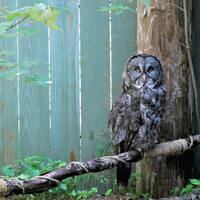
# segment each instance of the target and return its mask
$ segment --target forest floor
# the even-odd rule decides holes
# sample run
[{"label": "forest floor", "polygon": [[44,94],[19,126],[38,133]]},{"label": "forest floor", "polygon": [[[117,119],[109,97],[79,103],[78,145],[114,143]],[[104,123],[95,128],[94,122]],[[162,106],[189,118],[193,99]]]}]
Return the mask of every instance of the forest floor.
[{"label": "forest floor", "polygon": [[[138,199],[130,197],[131,196],[117,195],[113,195],[109,197],[106,197],[98,195],[88,199],[80,199],[83,200],[200,200],[200,197],[198,196],[195,197],[195,196],[191,194],[192,195],[187,195],[179,197],[177,196],[175,196],[167,198],[161,198],[157,199],[151,198],[142,198]],[[71,199],[61,198],[57,198],[59,197],[53,198],[44,198],[40,197],[36,198],[24,195],[16,195],[11,197],[5,198],[0,198],[0,200],[78,200],[75,198],[76,199],[69,198]]]},{"label": "forest floor", "polygon": [[137,199],[123,196],[119,196],[103,197],[98,196],[88,199],[91,200],[196,200],[200,199],[200,198],[196,197],[198,198],[195,198],[191,195],[186,195],[188,196],[176,197],[177,196],[167,198],[163,198],[155,199],[151,198],[147,199]]},{"label": "forest floor", "polygon": [[[113,196],[109,197],[95,197],[88,199],[87,200],[199,200],[199,198],[193,198],[192,196],[176,197],[163,198],[155,199],[151,198],[147,199],[135,199],[135,198],[133,199],[129,197],[119,196]],[[10,198],[0,198],[0,200],[30,200],[30,198],[23,198],[14,197]],[[56,199],[54,198],[50,198],[52,199],[45,199],[48,200],[61,200],[61,199],[56,198]],[[44,200],[42,199],[34,199],[33,197],[33,200]],[[66,199],[67,200],[77,200],[75,199]],[[87,199],[84,199],[82,200],[86,200]],[[63,200],[64,200],[63,198],[62,200]]]}]

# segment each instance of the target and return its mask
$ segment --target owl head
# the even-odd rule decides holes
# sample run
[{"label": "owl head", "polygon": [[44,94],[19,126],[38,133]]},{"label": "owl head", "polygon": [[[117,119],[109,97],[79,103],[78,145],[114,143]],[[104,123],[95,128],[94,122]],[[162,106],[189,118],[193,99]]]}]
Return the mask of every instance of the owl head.
[{"label": "owl head", "polygon": [[160,85],[163,81],[163,70],[160,61],[155,56],[143,54],[138,54],[140,55],[131,56],[133,57],[129,58],[125,66],[124,71],[122,76],[124,81],[124,87],[127,88],[132,88],[138,90],[144,88],[144,87],[155,88]]}]

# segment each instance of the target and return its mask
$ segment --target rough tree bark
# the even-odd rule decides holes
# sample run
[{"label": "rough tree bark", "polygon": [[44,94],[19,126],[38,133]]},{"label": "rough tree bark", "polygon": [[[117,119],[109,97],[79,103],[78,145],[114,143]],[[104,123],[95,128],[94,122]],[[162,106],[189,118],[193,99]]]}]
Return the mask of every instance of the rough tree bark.
[{"label": "rough tree bark", "polygon": [[[137,9],[138,13],[138,22],[137,45],[139,53],[145,53],[154,55],[159,57],[164,69],[166,78],[167,96],[168,101],[164,118],[161,130],[161,141],[177,139],[183,137],[187,137],[191,131],[191,122],[193,111],[189,95],[192,94],[190,77],[190,73],[188,61],[187,46],[185,40],[185,34],[183,0],[152,0],[151,5],[147,7],[140,1],[138,1]],[[163,158],[152,160],[145,160],[138,164],[136,168],[143,175],[137,184],[137,189],[143,192],[149,192],[155,197],[164,197],[169,195],[171,189],[176,186],[181,186],[187,182],[188,178],[191,178],[192,160],[190,153],[188,153],[181,156],[176,156],[168,158]],[[192,2],[189,0],[188,3]]]}]

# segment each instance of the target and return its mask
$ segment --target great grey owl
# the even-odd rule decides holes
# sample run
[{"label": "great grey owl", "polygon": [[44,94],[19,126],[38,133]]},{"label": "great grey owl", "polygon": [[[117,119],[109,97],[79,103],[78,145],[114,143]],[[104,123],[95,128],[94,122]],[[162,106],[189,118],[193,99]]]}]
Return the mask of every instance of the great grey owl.
[{"label": "great grey owl", "polygon": [[[164,75],[162,67],[160,62],[155,56],[143,54],[139,54],[141,55],[132,56],[127,62],[125,66],[124,71],[122,76],[123,80],[123,91],[120,97],[116,101],[113,105],[109,115],[109,120],[108,124],[112,129],[112,141],[116,148],[116,153],[120,153],[135,149],[139,151],[146,152],[155,145],[158,141],[158,137],[159,127],[161,122],[161,118],[163,113],[165,101],[166,91],[164,83]],[[131,165],[129,164],[125,165],[123,164],[117,168],[117,182],[120,183],[124,186],[128,186],[128,179],[130,178],[131,170]]]}]

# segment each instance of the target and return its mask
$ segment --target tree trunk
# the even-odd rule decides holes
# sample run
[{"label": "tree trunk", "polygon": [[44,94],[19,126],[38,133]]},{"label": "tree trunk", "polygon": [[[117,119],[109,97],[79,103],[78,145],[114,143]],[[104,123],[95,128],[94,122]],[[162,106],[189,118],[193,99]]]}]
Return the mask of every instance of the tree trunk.
[{"label": "tree trunk", "polygon": [[[166,110],[161,129],[161,133],[160,140],[163,141],[187,137],[191,131],[191,122],[193,109],[189,97],[188,99],[189,94],[192,94],[188,58],[187,46],[185,40],[184,10],[183,9],[183,0],[152,0],[151,5],[146,7],[141,1],[138,1],[137,9],[138,13],[138,28],[137,39],[138,53],[143,53],[155,55],[160,59],[164,69],[166,79],[167,95],[167,103]],[[137,184],[137,190],[150,193],[155,197],[164,197],[169,195],[171,188],[184,185],[191,176],[191,171],[192,159],[189,152],[181,156],[176,156],[168,158],[162,158],[158,159],[141,161],[137,166],[137,170],[141,173],[142,177]],[[192,1],[186,1],[189,3]]]}]

